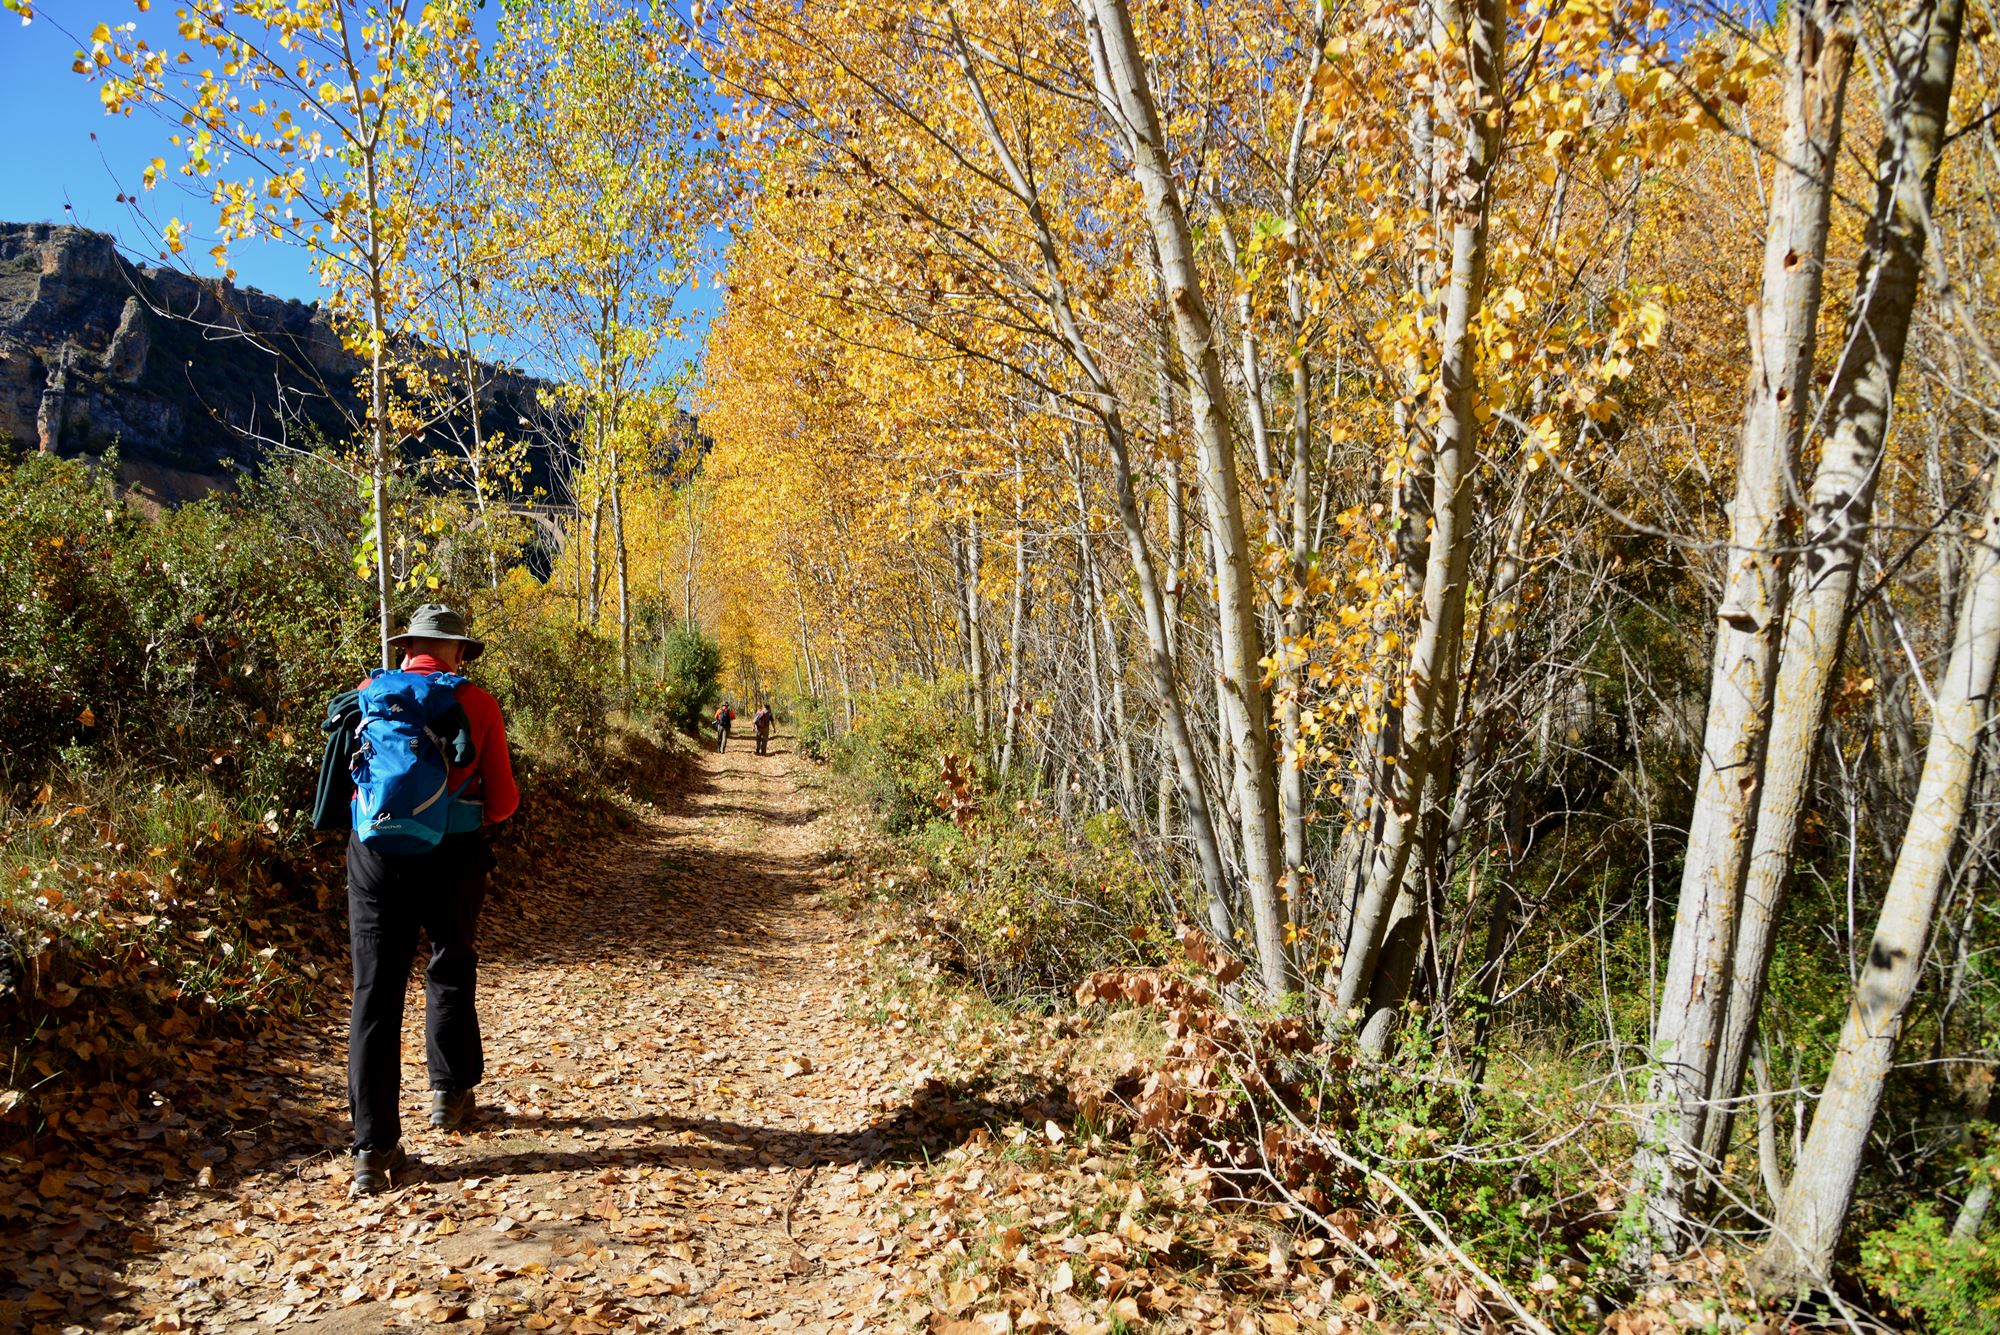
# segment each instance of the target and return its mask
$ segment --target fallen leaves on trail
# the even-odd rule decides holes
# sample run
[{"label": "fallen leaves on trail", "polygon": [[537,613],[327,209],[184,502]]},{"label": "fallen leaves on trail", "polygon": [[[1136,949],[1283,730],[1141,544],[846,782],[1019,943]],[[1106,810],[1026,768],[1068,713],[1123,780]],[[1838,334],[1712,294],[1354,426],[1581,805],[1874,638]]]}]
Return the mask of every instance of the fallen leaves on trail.
[{"label": "fallen leaves on trail", "polygon": [[1227,1208],[1216,1172],[1194,1157],[1108,1137],[1108,1115],[1080,1122],[1069,1092],[1104,1039],[1079,1017],[1006,1012],[949,985],[894,921],[869,935],[850,910],[865,879],[858,821],[809,809],[796,760],[711,755],[677,804],[633,815],[631,834],[573,846],[562,874],[526,881],[487,910],[480,1004],[489,1066],[475,1122],[450,1135],[423,1124],[421,988],[413,985],[404,1036],[406,1144],[419,1161],[392,1192],[347,1198],[343,1006],[253,1033],[183,1036],[173,1076],[67,1103],[3,1162],[9,1249],[28,1263],[2,1325],[55,1335],[66,1330],[377,1332],[391,1330],[598,1332],[703,1329],[1088,1333],[1153,1325],[1212,1332],[1376,1330],[1388,1263],[1407,1292],[1464,1331],[1487,1329],[1485,1312],[1380,1219],[1341,1212],[1342,1244],[1297,1235],[1271,1207]]},{"label": "fallen leaves on trail", "polygon": [[124,1265],[155,1243],[149,1205],[157,1196],[258,1170],[322,1139],[323,1111],[303,1088],[315,1064],[311,1057],[265,1047],[265,1020],[299,1014],[316,993],[328,1005],[330,980],[311,961],[330,952],[332,935],[316,909],[316,881],[277,867],[279,846],[263,828],[226,835],[219,827],[198,833],[177,863],[157,847],[132,860],[111,818],[76,805],[39,818],[54,856],[47,863],[14,868],[19,890],[7,924],[23,956],[19,976],[0,976],[11,1050],[10,1088],[0,1094],[0,1248],[10,1260],[0,1284],[0,1329],[52,1328],[122,1300]]},{"label": "fallen leaves on trail", "polygon": [[[871,1223],[898,1243],[905,1262],[901,1321],[936,1332],[1007,1331],[1081,1332],[1091,1335],[1156,1324],[1194,1332],[1367,1330],[1377,1308],[1363,1267],[1310,1238],[1295,1251],[1287,1222],[1276,1209],[1217,1209],[1218,1179],[1207,1165],[1191,1158],[1162,1157],[1142,1145],[1074,1131],[1076,1109],[1065,1104],[1058,1115],[990,1117],[931,1166],[863,1177]],[[981,1090],[987,1107],[1025,1114],[1037,1106],[1034,1090],[1066,1090],[1087,1064],[1079,1016],[1028,1017],[996,1009],[939,984],[908,954],[905,936],[890,930],[870,944],[879,957],[873,1011],[927,1051],[926,1065],[941,1087]],[[1399,1243],[1381,1242],[1385,1260]]]},{"label": "fallen leaves on trail", "polygon": [[[559,881],[534,882],[488,909],[481,1004],[490,1067],[479,1120],[461,1135],[436,1134],[421,1124],[421,1003],[414,987],[405,1031],[406,1142],[421,1161],[396,1191],[356,1202],[346,1199],[342,1008],[256,1038],[215,1036],[179,1048],[188,1066],[146,1113],[130,1106],[97,1117],[101,1153],[84,1155],[57,1119],[6,1164],[28,1272],[5,1325],[55,1332],[85,1321],[92,1329],[369,1331],[446,1324],[467,1329],[593,1331],[777,1325],[866,1330],[894,1301],[895,1246],[827,1223],[826,1203],[871,1164],[923,1147],[931,1116],[908,1102],[904,1054],[847,1012],[864,972],[848,923],[816,902],[824,835],[778,770],[716,760],[674,811],[635,822],[636,838],[594,841]],[[92,1235],[74,1217],[122,1190],[131,1205]],[[205,1099],[198,1117],[175,1099]]]}]

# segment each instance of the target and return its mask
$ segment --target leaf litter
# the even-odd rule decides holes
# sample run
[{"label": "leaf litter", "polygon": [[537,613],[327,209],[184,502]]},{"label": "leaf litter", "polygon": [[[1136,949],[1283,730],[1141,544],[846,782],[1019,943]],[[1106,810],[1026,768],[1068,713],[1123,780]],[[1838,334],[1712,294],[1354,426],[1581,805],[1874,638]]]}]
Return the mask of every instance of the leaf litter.
[{"label": "leaf litter", "polygon": [[[859,819],[815,798],[807,765],[783,755],[709,755],[676,801],[587,848],[566,850],[561,872],[497,898],[482,923],[481,1018],[489,1064],[474,1120],[454,1134],[427,1127],[420,979],[413,979],[405,1025],[405,1143],[414,1165],[387,1194],[349,1200],[343,1010],[329,981],[313,1018],[181,1040],[178,1074],[74,1102],[0,1162],[8,1253],[24,1261],[0,1323],[50,1335],[80,1330],[371,1332],[449,1327],[465,1331],[801,1330],[1057,1331],[1379,1329],[1365,1276],[1314,1238],[1296,1246],[1271,1210],[1218,1210],[1209,1169],[1082,1126],[1063,1082],[1083,1034],[1081,1019],[1002,1011],[954,989],[894,922],[869,926],[863,908],[872,842]],[[1387,1255],[1405,1243],[1366,1233]]]}]

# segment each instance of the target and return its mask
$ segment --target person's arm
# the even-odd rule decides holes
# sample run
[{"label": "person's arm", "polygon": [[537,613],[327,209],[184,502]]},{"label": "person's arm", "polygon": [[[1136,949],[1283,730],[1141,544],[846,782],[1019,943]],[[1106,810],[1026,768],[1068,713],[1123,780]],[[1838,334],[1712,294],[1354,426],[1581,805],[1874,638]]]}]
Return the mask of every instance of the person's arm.
[{"label": "person's arm", "polygon": [[481,688],[469,685],[460,689],[459,698],[471,722],[478,752],[476,765],[484,807],[485,824],[491,825],[508,819],[519,807],[520,795],[513,773],[503,717],[496,700]]}]

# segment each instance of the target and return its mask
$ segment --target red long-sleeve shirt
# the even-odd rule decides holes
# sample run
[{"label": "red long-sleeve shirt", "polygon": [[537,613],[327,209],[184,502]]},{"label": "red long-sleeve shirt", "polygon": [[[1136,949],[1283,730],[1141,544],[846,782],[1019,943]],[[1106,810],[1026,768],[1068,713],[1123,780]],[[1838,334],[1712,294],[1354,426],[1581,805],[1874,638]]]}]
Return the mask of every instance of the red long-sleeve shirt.
[{"label": "red long-sleeve shirt", "polygon": [[[456,700],[465,713],[476,751],[473,765],[450,767],[448,781],[454,788],[465,783],[462,798],[484,802],[484,822],[489,825],[508,819],[519,807],[519,791],[513,775],[504,722],[498,702],[488,691],[468,681],[456,688]],[[405,657],[401,670],[426,674],[444,672],[446,666],[431,655],[421,654]]]}]

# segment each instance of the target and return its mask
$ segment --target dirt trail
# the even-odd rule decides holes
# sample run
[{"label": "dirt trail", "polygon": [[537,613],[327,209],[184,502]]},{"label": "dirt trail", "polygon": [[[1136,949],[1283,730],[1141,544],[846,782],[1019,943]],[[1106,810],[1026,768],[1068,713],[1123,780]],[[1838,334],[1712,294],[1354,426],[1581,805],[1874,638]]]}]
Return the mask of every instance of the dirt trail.
[{"label": "dirt trail", "polygon": [[[181,1198],[154,1223],[153,1250],[127,1272],[129,1328],[356,1332],[440,1325],[473,1330],[865,1330],[892,1324],[883,1307],[895,1300],[891,1245],[876,1237],[860,1204],[878,1162],[906,1156],[924,1133],[925,1111],[906,1102],[911,1072],[883,1030],[849,1015],[861,977],[853,923],[820,900],[832,830],[799,784],[805,766],[782,738],[767,758],[741,742],[724,755],[705,754],[691,787],[667,813],[589,857],[591,889],[520,893],[493,905],[484,924],[480,1006],[489,1070],[476,1121],[458,1134],[428,1128],[419,989],[413,986],[404,1034],[406,1147],[422,1162],[398,1189],[367,1201],[346,1200],[346,1158],[333,1154],[216,1183],[211,1192]],[[340,1017],[330,1017],[307,1069],[323,1117],[345,1126]]]}]

